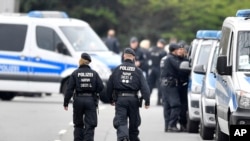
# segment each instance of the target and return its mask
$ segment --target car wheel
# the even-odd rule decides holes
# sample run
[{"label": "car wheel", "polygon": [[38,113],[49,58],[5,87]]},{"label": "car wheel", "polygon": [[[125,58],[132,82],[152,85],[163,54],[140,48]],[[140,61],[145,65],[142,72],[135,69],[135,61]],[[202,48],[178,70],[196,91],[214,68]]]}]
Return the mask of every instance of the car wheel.
[{"label": "car wheel", "polygon": [[219,126],[218,120],[218,116],[216,119],[217,119],[216,123],[215,136],[215,141],[229,141],[229,135],[228,137],[225,133],[221,132],[221,130]]},{"label": "car wheel", "polygon": [[199,121],[195,121],[190,119],[188,115],[187,127],[187,131],[190,133],[198,133],[199,125]]},{"label": "car wheel", "polygon": [[204,124],[204,120],[205,119],[201,118],[200,127],[200,135],[203,140],[212,140],[214,137],[214,128],[208,127],[207,128]]},{"label": "car wheel", "polygon": [[15,93],[7,92],[3,92],[1,93],[0,94],[0,98],[5,101],[9,101],[13,99],[16,95]]}]

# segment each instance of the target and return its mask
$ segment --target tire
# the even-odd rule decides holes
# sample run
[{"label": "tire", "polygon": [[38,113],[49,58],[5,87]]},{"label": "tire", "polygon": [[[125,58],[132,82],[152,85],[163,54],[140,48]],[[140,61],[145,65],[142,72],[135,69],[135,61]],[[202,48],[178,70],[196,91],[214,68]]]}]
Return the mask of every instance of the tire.
[{"label": "tire", "polygon": [[204,124],[203,118],[201,118],[200,127],[200,135],[203,140],[212,140],[214,137],[214,128],[208,127],[207,128]]},{"label": "tire", "polygon": [[187,124],[187,132],[192,133],[198,133],[199,131],[199,121],[195,121],[190,119],[188,115]]},{"label": "tire", "polygon": [[4,92],[0,93],[0,98],[5,101],[10,101],[17,95],[15,93],[7,92]]},{"label": "tire", "polygon": [[[229,136],[222,132],[221,132],[218,121],[217,119],[216,123],[215,136],[215,141],[229,141]],[[218,120],[218,117],[217,118]]]}]

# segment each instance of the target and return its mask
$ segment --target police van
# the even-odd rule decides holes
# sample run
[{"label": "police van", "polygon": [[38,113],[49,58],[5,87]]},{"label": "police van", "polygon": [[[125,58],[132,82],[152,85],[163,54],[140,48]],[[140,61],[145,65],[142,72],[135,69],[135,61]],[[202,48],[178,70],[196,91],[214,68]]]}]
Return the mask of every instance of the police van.
[{"label": "police van", "polygon": [[217,36],[215,39],[211,40],[204,41],[202,44],[203,46],[207,46],[212,49],[210,49],[210,54],[208,54],[208,60],[207,64],[197,65],[194,70],[195,73],[206,75],[203,78],[201,88],[201,94],[199,102],[200,112],[200,135],[203,140],[210,140],[214,138],[215,120],[214,112],[215,104],[215,94],[214,92],[216,79],[215,74],[215,69],[218,55],[219,45],[221,35],[221,31],[217,31]]},{"label": "police van", "polygon": [[[192,51],[191,55],[194,53],[193,57],[191,56],[191,60],[188,65],[188,66],[192,67],[190,69],[191,71],[189,79],[188,92],[188,107],[187,126],[187,131],[191,133],[198,133],[200,117],[200,110],[199,103],[201,92],[202,82],[204,75],[204,74],[199,72],[200,69],[204,69],[204,67],[206,67],[208,59],[212,46],[211,47],[211,42],[216,39],[218,30],[200,30],[199,33],[197,31],[197,37],[195,38],[199,39],[198,43],[195,49],[195,50]],[[181,67],[183,66],[181,63]],[[187,68],[187,65],[186,67],[183,68]]]},{"label": "police van", "polygon": [[216,70],[217,70],[216,79],[215,95],[216,103],[215,113],[216,117],[216,141],[229,140],[229,133],[230,125],[250,125],[250,57],[250,20],[250,9],[245,9],[243,10],[238,10],[236,16],[237,17],[227,17],[224,21],[222,27],[222,35],[220,44],[219,57],[218,55]]},{"label": "police van", "polygon": [[98,72],[103,81],[106,82],[112,70],[121,63],[121,57],[109,51],[103,42],[94,31],[87,22],[81,20],[68,17],[66,13],[58,11],[32,11],[26,14],[14,15],[2,14],[0,17],[0,97],[4,100],[11,100],[16,94],[21,93],[33,94],[40,93],[63,93],[66,87],[67,81],[70,75],[78,66],[78,62],[82,53],[85,52],[90,54],[92,59],[91,67]]}]

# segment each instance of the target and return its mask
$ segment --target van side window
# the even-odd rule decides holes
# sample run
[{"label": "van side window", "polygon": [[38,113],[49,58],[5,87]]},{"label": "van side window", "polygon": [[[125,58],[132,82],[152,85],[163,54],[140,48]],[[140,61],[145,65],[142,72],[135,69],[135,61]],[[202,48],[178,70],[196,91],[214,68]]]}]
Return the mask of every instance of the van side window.
[{"label": "van side window", "polygon": [[7,51],[15,51],[19,52],[23,50],[25,42],[25,40],[27,32],[27,25],[8,24],[7,24],[0,24],[0,44],[1,42],[0,50]]},{"label": "van side window", "polygon": [[227,55],[229,41],[230,33],[230,29],[226,27],[223,27],[222,30],[222,34],[220,44],[221,51],[221,55]]},{"label": "van side window", "polygon": [[37,26],[36,29],[36,38],[38,47],[46,50],[53,51],[57,51],[56,46],[60,43],[62,43],[62,41],[54,30],[50,28],[41,26]]}]

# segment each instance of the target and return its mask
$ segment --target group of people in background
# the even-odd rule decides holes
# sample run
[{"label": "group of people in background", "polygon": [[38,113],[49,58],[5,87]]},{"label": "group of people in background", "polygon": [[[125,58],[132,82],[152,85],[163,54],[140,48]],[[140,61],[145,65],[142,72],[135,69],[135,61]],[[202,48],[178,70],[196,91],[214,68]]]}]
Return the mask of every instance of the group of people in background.
[{"label": "group of people in background", "polygon": [[[165,131],[168,132],[168,131],[173,132],[185,131],[187,122],[186,118],[187,106],[187,92],[189,72],[184,71],[179,68],[181,62],[187,59],[187,44],[183,41],[177,42],[177,38],[170,39],[169,44],[162,38],[158,39],[155,45],[151,46],[151,41],[147,39],[143,39],[140,43],[137,37],[131,37],[129,43],[129,48],[133,49],[135,53],[135,65],[141,69],[149,85],[150,93],[152,92],[155,87],[158,91],[157,101],[157,105],[163,105],[164,111],[165,127]],[[114,36],[109,41],[109,29],[108,33],[108,37],[104,41],[110,50],[117,53],[114,48],[118,47],[118,39]],[[180,129],[177,128],[178,121],[181,124]],[[113,29],[110,31],[114,31]]]}]

